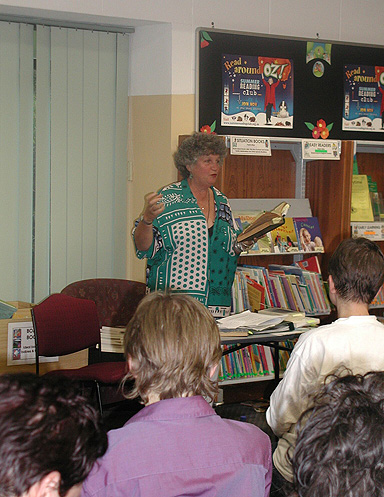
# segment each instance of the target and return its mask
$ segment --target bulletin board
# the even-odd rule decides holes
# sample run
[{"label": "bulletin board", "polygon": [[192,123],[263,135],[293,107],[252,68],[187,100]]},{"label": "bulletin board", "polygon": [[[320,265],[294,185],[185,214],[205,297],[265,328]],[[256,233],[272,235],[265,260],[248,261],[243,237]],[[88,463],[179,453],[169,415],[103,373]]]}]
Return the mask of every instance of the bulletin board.
[{"label": "bulletin board", "polygon": [[197,31],[197,90],[196,94],[197,124],[199,130],[225,135],[254,135],[278,137],[384,141],[384,46],[359,45],[314,39],[286,38],[201,28]]}]

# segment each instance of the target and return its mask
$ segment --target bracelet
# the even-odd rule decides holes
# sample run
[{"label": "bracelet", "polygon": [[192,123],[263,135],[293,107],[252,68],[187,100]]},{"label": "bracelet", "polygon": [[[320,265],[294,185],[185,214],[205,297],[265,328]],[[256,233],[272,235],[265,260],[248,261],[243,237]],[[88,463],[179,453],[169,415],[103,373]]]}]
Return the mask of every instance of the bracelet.
[{"label": "bracelet", "polygon": [[143,222],[145,225],[149,226],[153,224],[154,223],[145,221],[144,216],[141,216],[139,220],[139,222]]}]

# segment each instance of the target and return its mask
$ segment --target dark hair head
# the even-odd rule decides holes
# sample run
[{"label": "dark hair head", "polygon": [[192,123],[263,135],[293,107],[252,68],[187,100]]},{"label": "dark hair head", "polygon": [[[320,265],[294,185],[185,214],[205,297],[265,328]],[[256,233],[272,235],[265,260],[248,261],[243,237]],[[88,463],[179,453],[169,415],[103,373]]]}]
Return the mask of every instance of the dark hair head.
[{"label": "dark hair head", "polygon": [[132,398],[139,396],[147,404],[149,394],[157,394],[160,400],[188,395],[203,395],[213,399],[218,392],[217,382],[213,382],[210,377],[211,368],[219,364],[221,356],[220,334],[216,322],[206,307],[194,298],[186,294],[172,293],[152,292],[141,301],[133,317],[128,324],[124,339],[125,356],[132,359],[132,367],[128,377],[135,379],[135,387],[127,397]]},{"label": "dark hair head", "polygon": [[[294,476],[294,486],[299,497],[378,497],[383,495],[384,483],[384,372],[375,372],[360,376],[349,375],[334,379],[325,386],[315,398],[314,407],[304,413],[299,424],[299,433],[292,461]],[[300,432],[300,424],[305,425]]]},{"label": "dark hair head", "polygon": [[29,490],[31,486],[53,471],[59,472],[61,476],[59,495],[63,496],[74,486],[85,480],[97,458],[104,454],[108,445],[106,433],[101,429],[98,412],[90,405],[87,398],[79,394],[75,384],[62,378],[40,377],[30,374],[0,375],[0,497],[18,497]]},{"label": "dark hair head", "polygon": [[182,142],[174,154],[174,162],[176,167],[184,178],[189,178],[190,172],[186,166],[189,165],[191,166],[195,164],[199,157],[207,155],[220,155],[220,162],[222,163],[227,153],[227,150],[224,139],[218,135],[206,133],[198,133],[196,132]]},{"label": "dark hair head", "polygon": [[332,277],[336,290],[341,298],[346,301],[361,302],[370,304],[384,282],[384,256],[377,244],[365,238],[361,237],[343,240],[336,249],[331,258],[329,264],[329,273]]}]

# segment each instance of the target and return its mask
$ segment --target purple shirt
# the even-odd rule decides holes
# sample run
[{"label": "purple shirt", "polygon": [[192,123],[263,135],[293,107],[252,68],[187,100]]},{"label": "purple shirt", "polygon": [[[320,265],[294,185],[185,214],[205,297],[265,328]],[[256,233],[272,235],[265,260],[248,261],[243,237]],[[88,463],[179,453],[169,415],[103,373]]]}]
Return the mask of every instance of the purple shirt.
[{"label": "purple shirt", "polygon": [[169,497],[184,496],[207,497],[268,497],[271,483],[271,444],[268,436],[253,424],[222,419],[201,396],[163,400],[145,407],[129,420],[124,427],[109,432],[109,447],[107,453],[96,464],[83,486],[82,497]]}]

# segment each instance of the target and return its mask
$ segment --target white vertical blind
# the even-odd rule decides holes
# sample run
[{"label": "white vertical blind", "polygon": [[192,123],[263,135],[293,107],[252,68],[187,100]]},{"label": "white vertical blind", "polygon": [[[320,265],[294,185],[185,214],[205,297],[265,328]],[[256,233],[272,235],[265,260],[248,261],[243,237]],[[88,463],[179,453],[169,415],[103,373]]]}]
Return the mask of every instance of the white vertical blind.
[{"label": "white vertical blind", "polygon": [[[128,69],[128,35],[39,26],[36,35],[36,116],[35,207],[33,211],[33,27],[0,22],[0,172],[0,206],[3,216],[0,239],[0,299],[38,301],[75,280],[97,277],[126,277],[126,192]],[[32,224],[34,214],[35,240],[32,244]]]},{"label": "white vertical blind", "polygon": [[32,281],[32,201],[33,179],[33,27],[14,23],[0,22],[0,186],[0,300],[29,300],[31,295]]},{"label": "white vertical blind", "polygon": [[[43,247],[36,246],[36,269],[50,261],[48,274],[36,270],[36,301],[51,293],[59,291],[70,282],[80,279],[96,277],[126,277],[126,186],[128,70],[128,35],[59,28],[37,27],[37,69],[38,77],[49,90],[37,94],[37,109],[43,109],[43,124],[40,130],[39,110],[37,114],[37,128],[43,136],[47,136],[45,110],[50,107],[50,140],[44,140],[45,144],[40,153],[45,157],[50,156],[50,191],[47,197],[46,170],[46,161],[36,162],[37,174],[42,166],[43,189],[41,210],[50,213],[49,247],[46,243],[46,222],[41,224]],[[42,63],[42,74],[40,74],[40,57],[49,55],[49,60]],[[36,228],[36,241],[40,236],[40,231]],[[50,71],[45,70],[50,63]]]}]

